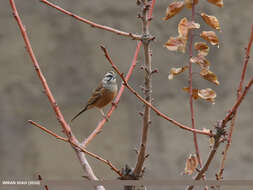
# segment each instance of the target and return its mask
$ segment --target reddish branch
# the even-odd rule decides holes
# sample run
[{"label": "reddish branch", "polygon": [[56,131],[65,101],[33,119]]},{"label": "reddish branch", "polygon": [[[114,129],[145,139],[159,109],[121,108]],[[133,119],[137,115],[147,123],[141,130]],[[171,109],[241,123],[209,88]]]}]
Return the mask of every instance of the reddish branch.
[{"label": "reddish branch", "polygon": [[[238,101],[242,92],[243,86],[244,81],[247,68],[248,63],[250,56],[250,50],[252,45],[253,39],[253,24],[251,28],[251,32],[250,39],[248,45],[246,49],[244,63],[242,71],[241,76],[240,82],[237,91],[237,101]],[[227,155],[229,149],[232,141],[232,135],[234,130],[235,124],[236,114],[236,110],[235,113],[232,119],[230,128],[228,136],[227,142],[222,159],[221,164],[219,171],[217,175],[217,179],[220,180],[222,179],[222,177],[224,169],[225,162]]]},{"label": "reddish branch", "polygon": [[[20,17],[17,11],[16,6],[14,0],[10,0],[10,4],[13,11],[14,18],[15,18],[19,27],[25,43],[27,51],[31,58],[35,69],[44,89],[46,94],[53,109],[55,113],[57,118],[70,142],[73,148],[77,154],[78,157],[81,163],[85,163],[88,164],[84,154],[79,154],[80,150],[88,154],[88,150],[87,152],[83,147],[79,146],[79,143],[75,136],[73,135],[70,127],[65,120],[54,98],[50,89],[42,72],[40,68],[37,60],[34,53],[24,26],[23,25]],[[101,186],[97,186],[96,189],[99,190],[104,190],[104,187]],[[100,160],[104,162],[111,166],[113,165],[108,161],[106,160]],[[93,176],[92,180],[99,180],[94,176],[96,175],[91,175],[89,176]],[[90,172],[94,173],[93,172],[92,170],[86,170],[84,171],[88,173]],[[90,166],[88,167],[91,169]]]},{"label": "reddish branch", "polygon": [[[190,30],[189,35],[189,79],[188,77],[189,85],[189,89],[190,93],[189,98],[190,109],[191,117],[192,128],[194,129],[196,128],[195,125],[194,111],[193,104],[193,95],[192,78],[192,64],[191,59],[193,55],[193,36],[194,38],[193,32],[194,31]],[[197,139],[197,135],[196,132],[193,132],[193,138],[195,149],[196,154],[198,162],[199,162],[200,167],[202,167],[202,161],[200,156],[198,143]],[[195,20],[195,4],[193,1],[192,6],[192,13],[191,22],[194,22]]]},{"label": "reddish branch", "polygon": [[77,15],[73,14],[73,13],[62,8],[46,0],[41,0],[41,2],[56,9],[61,12],[74,18],[80,21],[90,25],[92,27],[98,28],[104,30],[115,33],[118,35],[131,37],[132,39],[139,40],[141,39],[141,36],[139,35],[134,34],[127,32],[122,31],[106,26],[98,24],[83,18]]},{"label": "reddish branch", "polygon": [[147,105],[159,116],[170,122],[179,127],[182,129],[192,132],[197,132],[195,133],[206,135],[212,137],[213,135],[213,134],[207,131],[203,130],[193,129],[178,122],[173,119],[172,119],[164,114],[151,104],[148,102],[137,93],[128,83],[125,78],[123,73],[121,73],[117,66],[113,63],[108,53],[106,48],[102,46],[101,47],[105,54],[105,56],[108,60],[112,67],[117,73],[121,78],[123,82],[123,86],[124,84],[137,98],[145,104]]},{"label": "reddish branch", "polygon": [[67,138],[62,137],[58,135],[50,130],[49,130],[41,125],[31,120],[28,120],[29,123],[39,128],[49,134],[53,136],[57,139],[59,139],[66,142],[69,142],[69,139]]}]

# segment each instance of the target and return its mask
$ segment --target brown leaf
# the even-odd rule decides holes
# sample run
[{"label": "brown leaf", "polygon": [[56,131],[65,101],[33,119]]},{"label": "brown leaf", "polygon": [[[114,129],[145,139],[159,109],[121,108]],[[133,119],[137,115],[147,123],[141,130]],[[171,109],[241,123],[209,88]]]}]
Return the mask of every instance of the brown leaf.
[{"label": "brown leaf", "polygon": [[215,29],[220,30],[220,27],[218,19],[214,16],[208,15],[204,13],[201,13],[201,16],[206,23],[210,26]]},{"label": "brown leaf", "polygon": [[198,2],[198,0],[184,0],[185,4],[187,8],[192,8],[193,3],[194,4],[197,4]]},{"label": "brown leaf", "polygon": [[174,76],[179,74],[183,72],[187,69],[188,69],[188,66],[183,66],[185,67],[176,68],[172,68],[171,67],[170,72],[168,76],[168,79],[171,80],[175,77]]},{"label": "brown leaf", "polygon": [[[199,90],[197,89],[192,89],[192,96],[195,100],[199,98],[198,93]],[[183,90],[189,93],[190,93],[190,91],[189,87],[184,87]]]},{"label": "brown leaf", "polygon": [[207,89],[202,89],[198,91],[198,96],[203,99],[211,102],[214,102],[216,97],[216,92],[210,88],[205,88]]},{"label": "brown leaf", "polygon": [[198,165],[198,161],[196,155],[194,154],[195,155],[190,154],[186,161],[185,165],[184,174],[186,175],[190,175],[194,173],[195,172]]},{"label": "brown leaf", "polygon": [[189,29],[197,29],[201,26],[197,23],[193,22],[190,21],[189,23],[186,17],[182,18],[184,19],[181,19],[178,25],[178,30],[179,36],[181,36],[185,38],[186,38],[187,41]]},{"label": "brown leaf", "polygon": [[205,79],[217,85],[219,85],[220,84],[218,80],[216,75],[211,71],[206,69],[202,69],[200,72],[200,75]]},{"label": "brown leaf", "polygon": [[206,56],[207,56],[209,52],[209,48],[207,44],[203,42],[196,42],[194,45],[195,50],[198,50],[199,54],[199,55]]},{"label": "brown leaf", "polygon": [[165,46],[168,50],[173,51],[180,51],[184,53],[185,52],[186,44],[187,41],[183,38],[179,36],[177,37],[170,37],[168,41],[165,43],[164,48]]},{"label": "brown leaf", "polygon": [[200,35],[201,37],[213,45],[217,45],[219,48],[219,41],[215,33],[216,32],[210,31],[203,31]]},{"label": "brown leaf", "polygon": [[196,64],[200,65],[200,66],[202,70],[208,70],[209,68],[210,63],[209,62],[203,55],[199,54],[195,57],[193,57],[189,60],[193,63],[197,63]]},{"label": "brown leaf", "polygon": [[206,0],[209,2],[219,7],[223,7],[224,3],[223,5],[223,0]]},{"label": "brown leaf", "polygon": [[181,11],[184,6],[184,2],[182,1],[178,1],[176,2],[172,2],[168,7],[166,10],[166,15],[163,19],[163,20],[167,20],[172,17],[174,16]]}]

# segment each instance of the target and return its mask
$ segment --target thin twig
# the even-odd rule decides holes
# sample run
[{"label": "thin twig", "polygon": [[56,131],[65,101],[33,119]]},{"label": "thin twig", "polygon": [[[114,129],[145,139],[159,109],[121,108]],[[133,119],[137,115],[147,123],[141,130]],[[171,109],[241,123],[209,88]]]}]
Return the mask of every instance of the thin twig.
[{"label": "thin twig", "polygon": [[41,0],[41,2],[47,5],[56,9],[61,12],[74,18],[80,21],[90,25],[92,27],[98,28],[104,30],[114,33],[118,35],[129,37],[135,40],[140,40],[142,36],[134,34],[115,29],[111,27],[106,26],[98,24],[89,20],[83,18],[77,15],[73,14],[73,13],[62,8],[46,0]]},{"label": "thin twig", "polygon": [[178,122],[173,119],[172,119],[161,112],[155,107],[151,104],[149,103],[136,92],[128,83],[123,75],[117,67],[112,61],[106,49],[107,48],[101,47],[105,54],[105,56],[108,60],[112,67],[115,71],[121,78],[123,82],[123,83],[137,98],[145,104],[147,105],[159,116],[179,127],[182,129],[192,132],[194,132],[195,131],[196,133],[206,135],[212,137],[213,135],[213,134],[207,131],[203,130],[193,129]]},{"label": "thin twig", "polygon": [[[225,163],[226,157],[227,159],[227,154],[231,144],[232,140],[232,136],[234,129],[235,125],[236,113],[236,111],[232,119],[231,124],[229,131],[227,142],[223,155],[219,171],[217,174],[217,179],[220,180],[224,177],[222,177],[224,171]],[[244,81],[246,72],[249,59],[250,51],[252,45],[253,39],[253,24],[251,28],[251,32],[250,39],[248,45],[246,49],[244,63],[242,71],[241,76],[240,82],[237,91],[237,100],[239,99],[242,92],[243,86]]]},{"label": "thin twig", "polygon": [[59,139],[66,142],[69,142],[69,139],[67,138],[62,137],[51,131],[39,124],[31,120],[28,120],[29,123],[37,127],[53,136],[57,139]]},{"label": "thin twig", "polygon": [[245,87],[244,90],[238,99],[235,103],[232,108],[223,120],[223,122],[222,127],[225,128],[228,121],[230,121],[237,110],[242,102],[242,101],[245,97],[253,83],[253,76],[251,79]]},{"label": "thin twig", "polygon": [[[190,109],[191,117],[192,128],[194,129],[196,128],[195,125],[194,108],[193,107],[193,95],[192,78],[192,64],[191,59],[193,55],[193,40],[194,36],[193,34],[193,30],[190,30],[189,33],[189,79],[188,77],[189,85],[189,89],[190,93],[189,98]],[[200,166],[201,168],[202,166],[202,161],[200,155],[196,132],[193,132],[193,138],[195,150],[198,162]],[[195,21],[195,4],[194,2],[192,3],[191,22],[193,22]]]},{"label": "thin twig", "polygon": [[[70,140],[66,138],[60,136],[56,134],[50,130],[39,124],[33,121],[29,120],[28,122],[44,131],[48,134],[49,134],[57,138],[58,139],[62,140],[62,141],[71,143],[73,145],[79,149],[76,149],[80,152],[79,150],[80,150],[86,154],[98,160],[103,162],[107,165],[120,176],[121,176],[121,174],[120,170],[115,167],[109,160],[106,160],[99,156],[93,153],[88,151],[81,145],[76,141],[74,141],[70,142]],[[87,163],[87,161],[81,160],[81,162],[86,163]],[[88,167],[90,167],[89,165]],[[91,172],[93,173],[93,171]],[[91,174],[93,175],[95,174]]]}]

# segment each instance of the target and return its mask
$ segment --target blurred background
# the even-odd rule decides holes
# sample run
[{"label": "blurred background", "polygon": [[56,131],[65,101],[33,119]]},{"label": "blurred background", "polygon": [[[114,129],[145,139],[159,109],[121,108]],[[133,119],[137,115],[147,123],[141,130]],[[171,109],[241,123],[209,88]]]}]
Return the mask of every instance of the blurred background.
[{"label": "blurred background", "polygon": [[[0,73],[0,175],[2,179],[12,180],[36,179],[38,174],[47,179],[82,179],[83,171],[72,148],[67,144],[59,141],[27,123],[30,118],[62,136],[61,128],[47,99],[27,53],[20,32],[14,19],[8,1],[2,1],[0,8],[0,62],[1,66]],[[69,121],[85,104],[91,93],[106,72],[112,69],[99,48],[101,44],[107,47],[114,62],[126,74],[131,63],[137,42],[125,37],[118,36],[109,32],[93,28],[55,10],[43,4],[39,0],[29,1],[16,0],[17,7],[28,34],[39,63],[56,100],[66,120]],[[225,2],[224,8],[220,8],[201,0],[197,7],[196,21],[201,24],[201,30],[213,30],[204,23],[199,15],[202,12],[216,16],[220,22],[222,32],[216,32],[220,41],[220,48],[212,47],[207,58],[211,64],[211,70],[217,74],[220,85],[218,86],[202,79],[197,74],[198,68],[194,66],[193,86],[197,88],[213,88],[217,93],[216,104],[199,100],[194,103],[197,128],[208,128],[212,129],[217,120],[222,119],[233,104],[235,100],[244,58],[244,49],[247,45],[253,20],[253,4],[251,0],[230,0]],[[151,34],[157,38],[152,44],[152,66],[159,69],[159,74],[153,75],[153,92],[154,104],[164,113],[182,123],[190,126],[190,117],[188,95],[181,89],[188,85],[187,72],[175,77],[172,81],[167,80],[170,67],[179,67],[187,64],[188,55],[169,51],[163,46],[170,36],[177,36],[177,25],[183,16],[190,17],[190,10],[185,8],[181,13],[166,21],[161,20],[165,14],[165,10],[171,1],[165,0],[158,0],[155,5],[152,22],[150,26]],[[121,168],[127,164],[131,167],[135,166],[137,156],[134,149],[139,147],[142,120],[138,113],[143,109],[142,104],[126,89],[115,112],[100,134],[89,144],[88,150],[102,156]],[[149,158],[145,162],[145,179],[191,179],[191,176],[182,176],[186,159],[194,150],[192,134],[179,128],[151,113],[152,121],[149,134],[148,145]],[[56,4],[78,15],[95,22],[133,33],[141,33],[140,21],[136,17],[139,11],[135,1],[94,0],[84,1],[53,0]],[[252,118],[253,112],[253,89],[251,89],[239,110],[233,137],[232,145],[225,164],[224,179],[253,179],[253,150],[252,152],[253,140]],[[92,109],[76,119],[73,125],[73,130],[78,139],[82,140],[89,135],[102,118],[98,110]],[[106,165],[92,158],[87,158],[98,177],[102,179],[113,179],[117,177]],[[143,83],[143,72],[140,68],[143,63],[143,50],[141,50],[136,68],[129,83],[141,94],[140,87]],[[208,179],[215,179],[215,173],[218,171],[224,145],[221,145],[207,173]],[[201,157],[204,162],[210,149],[207,137],[198,136]],[[252,76],[253,70],[252,58],[250,59],[245,83]],[[152,187],[148,189],[183,189],[183,187]],[[36,189],[36,187],[18,187],[14,189]],[[202,41],[196,32],[194,37],[195,41]],[[52,189],[69,189],[62,187],[55,187]],[[78,186],[71,189],[84,189]],[[224,187],[224,189],[237,189],[230,187]],[[118,77],[118,85],[122,83]],[[243,187],[242,189],[250,189],[250,187]],[[110,109],[108,105],[105,110]]]}]

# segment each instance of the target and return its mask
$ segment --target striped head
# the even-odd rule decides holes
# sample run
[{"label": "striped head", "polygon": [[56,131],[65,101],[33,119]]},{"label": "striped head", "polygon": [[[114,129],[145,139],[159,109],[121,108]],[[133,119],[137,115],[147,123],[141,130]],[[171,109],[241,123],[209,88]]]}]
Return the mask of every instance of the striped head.
[{"label": "striped head", "polygon": [[103,81],[104,85],[106,83],[116,83],[116,76],[114,72],[113,71],[109,71],[111,72],[107,72],[104,76]]}]

